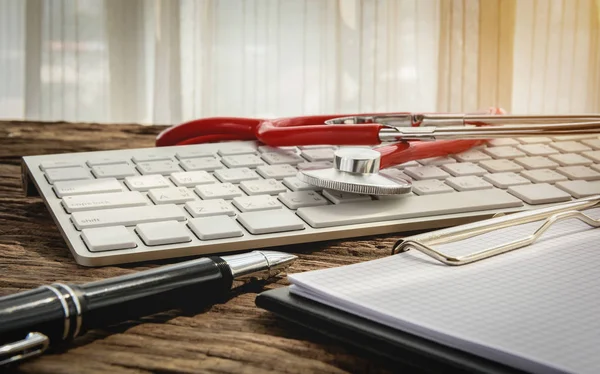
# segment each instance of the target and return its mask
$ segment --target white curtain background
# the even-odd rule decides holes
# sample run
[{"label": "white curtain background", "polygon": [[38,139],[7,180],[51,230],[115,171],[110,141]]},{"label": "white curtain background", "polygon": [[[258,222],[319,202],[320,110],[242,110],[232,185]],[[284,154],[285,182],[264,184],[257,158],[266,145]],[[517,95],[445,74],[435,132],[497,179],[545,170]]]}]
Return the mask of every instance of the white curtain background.
[{"label": "white curtain background", "polygon": [[122,122],[172,124],[195,118],[217,115],[267,117],[308,114],[386,111],[472,111],[490,106],[502,106],[514,113],[555,113],[600,112],[600,50],[598,1],[589,0],[186,0],[0,0],[0,119],[14,119],[113,123]]}]

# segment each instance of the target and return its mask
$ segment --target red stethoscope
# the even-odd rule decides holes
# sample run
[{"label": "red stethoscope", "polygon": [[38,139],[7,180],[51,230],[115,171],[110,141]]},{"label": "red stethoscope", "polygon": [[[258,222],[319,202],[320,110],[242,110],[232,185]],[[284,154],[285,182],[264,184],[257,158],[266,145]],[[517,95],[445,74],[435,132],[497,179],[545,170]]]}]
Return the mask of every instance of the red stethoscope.
[{"label": "red stethoscope", "polygon": [[198,119],[169,128],[159,134],[155,146],[166,146],[240,140],[256,140],[272,147],[312,145],[372,146],[387,142],[391,143],[370,149],[344,147],[335,152],[333,169],[302,169],[297,176],[302,180],[320,187],[350,192],[380,195],[405,193],[410,191],[410,180],[378,173],[381,169],[415,160],[449,155],[462,152],[482,144],[488,139],[508,137],[547,136],[600,133],[600,115],[532,115],[522,116],[506,115],[500,108],[491,108],[486,114],[383,113],[367,114],[325,115],[268,119],[217,117]]}]

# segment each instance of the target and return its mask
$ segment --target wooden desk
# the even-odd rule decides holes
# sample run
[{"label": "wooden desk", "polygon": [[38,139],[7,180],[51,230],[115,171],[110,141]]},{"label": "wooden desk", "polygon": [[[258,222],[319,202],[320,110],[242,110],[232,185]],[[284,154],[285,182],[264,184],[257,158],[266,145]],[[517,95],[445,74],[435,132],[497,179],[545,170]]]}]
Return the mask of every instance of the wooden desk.
[{"label": "wooden desk", "polygon": [[[77,340],[64,352],[47,354],[18,366],[19,372],[62,373],[103,372],[120,373],[163,372],[266,372],[308,373],[377,372],[398,369],[374,361],[334,341],[277,318],[268,312],[256,307],[254,301],[258,289],[234,295],[225,303],[216,305],[197,315],[187,315],[174,311],[126,323],[104,330],[92,331]],[[0,122],[0,295],[31,289],[42,284],[57,282],[81,283],[129,273],[175,261],[169,261],[99,268],[85,268],[76,264],[41,199],[24,197],[20,177],[20,157],[27,155],[132,148],[152,147],[155,136],[162,128],[153,126],[12,122]],[[388,254],[396,235],[382,237],[291,246],[279,249],[296,253],[300,258],[289,271],[296,272],[342,265],[379,258]],[[277,287],[286,284],[285,276],[267,287]]]}]

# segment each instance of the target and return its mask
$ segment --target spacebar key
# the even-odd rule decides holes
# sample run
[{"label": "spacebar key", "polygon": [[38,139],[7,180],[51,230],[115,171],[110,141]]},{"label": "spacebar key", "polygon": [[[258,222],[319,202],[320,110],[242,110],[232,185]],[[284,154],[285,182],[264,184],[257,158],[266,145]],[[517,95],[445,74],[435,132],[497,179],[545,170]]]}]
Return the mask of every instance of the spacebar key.
[{"label": "spacebar key", "polygon": [[485,190],[458,192],[450,194],[428,195],[417,196],[412,195],[402,198],[360,202],[335,205],[299,208],[296,213],[313,227],[318,228],[375,222],[459,213],[523,206],[523,202],[504,191],[491,189]]},{"label": "spacebar key", "polygon": [[112,209],[76,212],[71,215],[72,221],[77,229],[113,226],[131,226],[142,223],[173,220],[184,221],[186,217],[182,209],[176,205],[172,204],[167,205],[145,206]]}]

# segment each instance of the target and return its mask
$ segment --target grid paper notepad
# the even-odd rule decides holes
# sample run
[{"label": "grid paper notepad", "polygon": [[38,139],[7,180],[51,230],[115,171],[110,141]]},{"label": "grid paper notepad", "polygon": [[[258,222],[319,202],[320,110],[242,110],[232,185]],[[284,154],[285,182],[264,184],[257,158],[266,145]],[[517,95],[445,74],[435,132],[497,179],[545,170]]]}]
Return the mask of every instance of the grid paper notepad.
[{"label": "grid paper notepad", "polygon": [[[556,222],[538,242],[523,248],[478,262],[458,267],[447,266],[415,250],[376,260],[347,266],[290,275],[290,292],[391,327],[530,372],[547,373],[600,373],[600,231],[574,219]],[[453,254],[465,254],[532,234],[542,223],[534,222],[500,230],[473,238],[435,247]],[[592,209],[584,212],[595,219],[600,218],[600,209]]]}]

